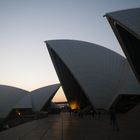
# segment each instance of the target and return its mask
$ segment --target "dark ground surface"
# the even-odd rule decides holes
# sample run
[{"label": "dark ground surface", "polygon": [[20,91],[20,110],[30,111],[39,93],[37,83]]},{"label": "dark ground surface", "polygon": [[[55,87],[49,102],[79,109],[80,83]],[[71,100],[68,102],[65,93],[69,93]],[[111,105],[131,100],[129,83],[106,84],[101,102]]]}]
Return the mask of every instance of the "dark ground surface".
[{"label": "dark ground surface", "polygon": [[120,131],[115,131],[110,124],[109,119],[109,115],[101,115],[100,121],[97,117],[93,119],[91,115],[84,116],[83,118],[79,118],[76,114],[71,116],[67,113],[56,114],[54,115],[50,115],[44,119],[36,120],[21,125],[7,130],[0,133],[0,140],[140,140],[140,106],[137,106],[137,107],[128,113],[123,115],[119,115],[118,118],[118,123]]}]

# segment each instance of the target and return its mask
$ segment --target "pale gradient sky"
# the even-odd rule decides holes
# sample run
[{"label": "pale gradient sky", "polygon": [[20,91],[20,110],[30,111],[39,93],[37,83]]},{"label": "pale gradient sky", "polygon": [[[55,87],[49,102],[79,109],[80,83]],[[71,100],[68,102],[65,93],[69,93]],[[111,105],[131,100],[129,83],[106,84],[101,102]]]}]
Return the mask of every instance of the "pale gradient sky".
[{"label": "pale gradient sky", "polygon": [[107,21],[103,16],[105,13],[118,10],[130,8],[140,7],[140,0],[0,0],[0,84],[8,85],[17,87],[31,91],[31,90],[59,82],[46,47],[44,41],[54,39],[73,39],[87,41],[98,44],[102,45],[115,51],[123,55],[122,51]]}]

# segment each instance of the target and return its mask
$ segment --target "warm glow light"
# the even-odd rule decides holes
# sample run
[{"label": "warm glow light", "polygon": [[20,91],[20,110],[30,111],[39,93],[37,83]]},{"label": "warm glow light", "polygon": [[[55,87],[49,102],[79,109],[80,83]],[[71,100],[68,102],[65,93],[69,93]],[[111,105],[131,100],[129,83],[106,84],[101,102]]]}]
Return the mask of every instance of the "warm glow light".
[{"label": "warm glow light", "polygon": [[18,111],[16,111],[19,116],[21,116],[21,113]]},{"label": "warm glow light", "polygon": [[19,117],[21,114],[19,111],[18,113]]},{"label": "warm glow light", "polygon": [[72,110],[75,109],[79,109],[80,107],[78,103],[79,102],[73,101],[72,100],[69,104],[69,105]]}]

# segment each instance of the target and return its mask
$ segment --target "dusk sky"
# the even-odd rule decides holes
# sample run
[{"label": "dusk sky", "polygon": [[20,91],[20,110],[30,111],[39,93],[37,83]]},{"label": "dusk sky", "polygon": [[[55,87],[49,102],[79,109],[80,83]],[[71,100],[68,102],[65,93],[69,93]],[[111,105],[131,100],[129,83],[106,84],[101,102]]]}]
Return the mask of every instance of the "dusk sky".
[{"label": "dusk sky", "polygon": [[[101,45],[115,51],[124,56],[119,44],[107,20],[102,16],[106,14],[105,13],[124,9],[140,7],[140,0],[0,0],[0,84],[4,85],[8,85],[18,87],[29,91],[45,86],[57,83],[59,82],[49,55],[48,51],[44,42],[45,40],[60,39],[73,39],[86,41],[97,44]],[[63,98],[63,97],[60,94],[58,98]],[[58,93],[61,94],[61,89]]]}]

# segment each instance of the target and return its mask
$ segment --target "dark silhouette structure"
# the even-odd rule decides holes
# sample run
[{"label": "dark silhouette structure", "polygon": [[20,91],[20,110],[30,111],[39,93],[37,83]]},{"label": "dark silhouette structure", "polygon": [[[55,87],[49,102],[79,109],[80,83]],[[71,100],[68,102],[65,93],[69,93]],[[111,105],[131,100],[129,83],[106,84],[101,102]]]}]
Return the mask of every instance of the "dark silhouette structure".
[{"label": "dark silhouette structure", "polygon": [[130,9],[118,11],[110,13],[107,13],[106,16],[117,38],[128,60],[139,82],[140,82],[140,46],[140,8],[136,8],[134,9]]}]

